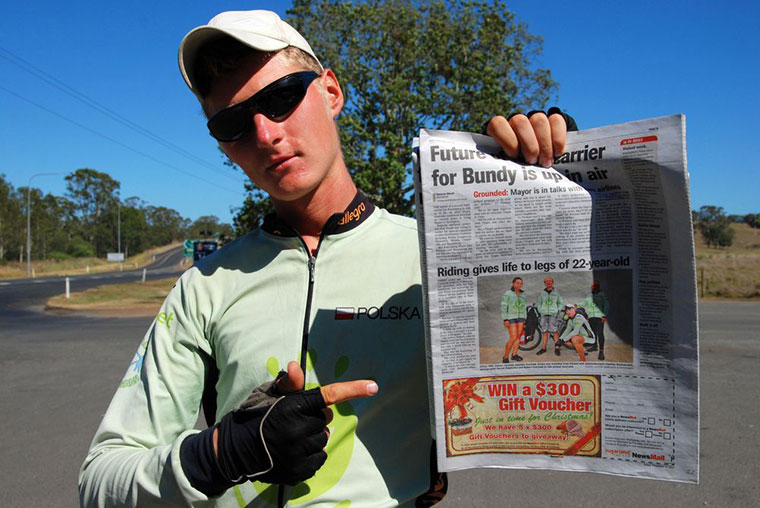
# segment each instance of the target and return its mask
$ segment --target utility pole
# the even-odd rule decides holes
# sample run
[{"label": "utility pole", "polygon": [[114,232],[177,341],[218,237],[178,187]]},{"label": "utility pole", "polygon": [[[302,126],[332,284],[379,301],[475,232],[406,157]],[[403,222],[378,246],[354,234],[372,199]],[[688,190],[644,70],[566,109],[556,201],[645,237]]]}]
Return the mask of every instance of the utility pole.
[{"label": "utility pole", "polygon": [[121,238],[120,223],[121,225],[120,216],[120,198],[117,197],[118,210],[117,215],[117,252],[121,254]]},{"label": "utility pole", "polygon": [[63,173],[39,173],[32,175],[29,179],[27,189],[27,243],[26,247],[27,267],[27,277],[31,277],[31,262],[30,264],[31,256],[31,200],[30,196],[31,190],[31,183],[34,178],[40,176],[50,176],[59,175]]}]

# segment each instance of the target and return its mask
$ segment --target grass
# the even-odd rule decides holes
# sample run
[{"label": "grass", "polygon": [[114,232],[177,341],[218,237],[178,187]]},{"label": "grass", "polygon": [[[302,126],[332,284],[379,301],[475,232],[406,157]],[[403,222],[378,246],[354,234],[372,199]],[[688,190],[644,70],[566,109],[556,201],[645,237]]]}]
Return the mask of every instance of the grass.
[{"label": "grass", "polygon": [[175,277],[148,281],[144,283],[136,282],[106,285],[76,293],[71,293],[70,298],[66,300],[65,295],[58,295],[48,300],[47,305],[49,307],[77,310],[87,309],[106,310],[110,309],[119,310],[130,307],[153,307],[157,310],[176,281]]},{"label": "grass", "polygon": [[697,283],[700,297],[711,298],[745,299],[760,298],[760,229],[754,229],[745,224],[735,224],[731,225],[735,232],[733,246],[726,248],[715,248],[706,246],[699,232],[695,232],[695,241],[697,264]]},{"label": "grass", "polygon": [[[109,262],[101,258],[73,258],[60,261],[53,260],[35,261],[31,263],[35,277],[44,276],[54,276],[77,275],[87,273],[98,273],[118,271],[122,268],[127,270],[140,268],[149,265],[153,260],[153,255],[158,254],[179,246],[180,242],[154,248],[128,258],[122,263]],[[26,278],[27,274],[26,263],[10,262],[0,266],[0,279]]]}]

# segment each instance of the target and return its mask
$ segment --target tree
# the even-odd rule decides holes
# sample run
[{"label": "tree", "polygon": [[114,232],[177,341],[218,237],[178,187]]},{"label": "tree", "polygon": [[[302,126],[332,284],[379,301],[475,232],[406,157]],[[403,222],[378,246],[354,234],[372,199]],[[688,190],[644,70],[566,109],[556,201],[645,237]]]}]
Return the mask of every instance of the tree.
[{"label": "tree", "polygon": [[0,260],[18,257],[20,253],[19,251],[23,252],[24,237],[26,228],[23,213],[25,200],[21,199],[20,194],[16,191],[11,183],[7,181],[4,174],[0,174]]},{"label": "tree", "polygon": [[722,207],[710,206],[703,206],[699,208],[698,217],[698,226],[704,240],[708,246],[721,247],[731,246],[733,242],[734,231],[731,227],[731,222],[724,212]]},{"label": "tree", "polygon": [[215,216],[201,216],[192,223],[189,229],[189,235],[193,238],[202,238],[206,239],[212,237],[216,237],[222,239],[229,237],[234,233],[230,224],[220,223],[219,218]]},{"label": "tree", "polygon": [[[64,252],[67,248],[68,240],[64,225],[66,217],[63,201],[51,194],[43,195],[41,190],[37,188],[18,187],[18,193],[23,203],[22,207],[25,218],[27,213],[27,192],[31,206],[31,215],[30,219],[31,231],[31,259],[46,259],[52,251]],[[23,234],[26,235],[26,222],[24,222]]]},{"label": "tree", "polygon": [[[295,0],[287,18],[308,40],[325,67],[333,68],[348,99],[339,120],[343,150],[347,165],[357,185],[378,204],[396,213],[412,214],[411,155],[412,140],[421,128],[479,131],[483,122],[493,114],[544,107],[557,88],[548,69],[534,68],[532,62],[541,52],[542,39],[529,33],[525,24],[517,22],[503,0],[386,0],[347,2],[340,0]],[[237,229],[256,227],[255,219],[261,221],[262,195],[249,190],[249,197],[236,216]]]},{"label": "tree", "polygon": [[242,206],[238,210],[233,218],[234,230],[235,235],[240,236],[257,227],[262,224],[265,216],[274,210],[272,203],[267,194],[256,186],[251,180],[245,182],[246,197]]},{"label": "tree", "polygon": [[755,214],[751,213],[744,216],[743,215],[742,222],[747,224],[753,228],[760,228],[760,214]]},{"label": "tree", "polygon": [[[33,259],[64,258],[68,256],[102,256],[107,252],[116,250],[119,240],[117,231],[121,230],[122,251],[128,254],[135,254],[147,248],[176,241],[185,237],[190,221],[181,217],[177,211],[164,207],[150,206],[138,197],[130,197],[119,203],[118,192],[120,184],[107,174],[91,169],[80,169],[66,176],[68,197],[45,194],[38,188],[15,187],[0,173],[0,260],[24,260],[26,251],[27,189],[31,206],[31,253]],[[231,227],[221,223],[215,233],[229,234]]]},{"label": "tree", "polygon": [[93,169],[86,168],[77,170],[65,177],[68,198],[72,201],[79,224],[79,232],[94,248],[96,255],[101,255],[116,246],[112,240],[115,236],[115,217],[108,217],[112,214],[116,215],[117,202],[120,183],[112,178],[106,173],[100,172]]},{"label": "tree", "polygon": [[154,246],[165,245],[183,238],[187,233],[187,229],[189,225],[189,221],[185,219],[175,210],[160,206],[147,206],[145,209],[145,216],[148,228],[149,245]]},{"label": "tree", "polygon": [[143,208],[139,206],[140,202],[134,198],[129,198],[121,207],[120,214],[121,224],[120,228],[121,234],[121,247],[126,256],[133,255],[138,253],[149,247],[148,240],[148,228],[145,213]]}]

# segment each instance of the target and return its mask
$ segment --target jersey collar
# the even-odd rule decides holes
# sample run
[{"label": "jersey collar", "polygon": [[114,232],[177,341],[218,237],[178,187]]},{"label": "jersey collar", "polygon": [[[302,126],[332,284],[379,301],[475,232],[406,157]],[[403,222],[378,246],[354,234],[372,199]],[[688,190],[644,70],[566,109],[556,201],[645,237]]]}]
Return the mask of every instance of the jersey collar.
[{"label": "jersey collar", "polygon": [[[369,217],[375,209],[375,205],[361,192],[358,190],[352,201],[343,212],[333,214],[327,221],[323,228],[323,235],[337,234],[352,230],[357,227]],[[287,237],[298,236],[298,233],[286,222],[275,213],[271,213],[266,216],[261,227],[265,232],[278,236]]]}]

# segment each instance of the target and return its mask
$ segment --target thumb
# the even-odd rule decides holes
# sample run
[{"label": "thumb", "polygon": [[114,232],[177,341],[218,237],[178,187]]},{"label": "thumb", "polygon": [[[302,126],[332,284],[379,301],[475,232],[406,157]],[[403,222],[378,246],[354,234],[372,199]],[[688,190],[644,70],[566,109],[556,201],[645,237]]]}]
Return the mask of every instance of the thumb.
[{"label": "thumb", "polygon": [[294,361],[288,362],[286,375],[282,377],[278,380],[276,389],[278,393],[283,394],[292,393],[303,389],[305,380],[303,371],[298,363]]}]

